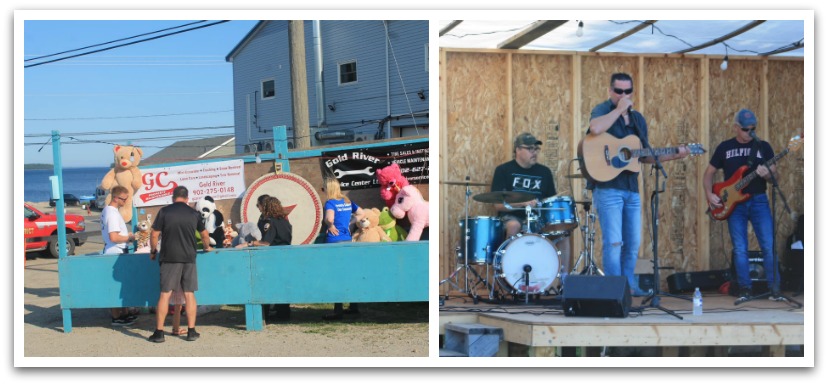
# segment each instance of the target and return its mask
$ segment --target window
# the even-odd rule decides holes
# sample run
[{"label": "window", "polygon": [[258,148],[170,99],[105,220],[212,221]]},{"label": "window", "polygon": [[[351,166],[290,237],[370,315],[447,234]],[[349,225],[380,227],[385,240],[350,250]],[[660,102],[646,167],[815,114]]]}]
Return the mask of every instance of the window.
[{"label": "window", "polygon": [[267,80],[263,80],[261,84],[261,91],[262,99],[272,98],[275,97],[275,82],[272,78]]},{"label": "window", "polygon": [[348,62],[339,64],[339,84],[342,85],[357,82],[357,72],[356,61],[352,61]]}]

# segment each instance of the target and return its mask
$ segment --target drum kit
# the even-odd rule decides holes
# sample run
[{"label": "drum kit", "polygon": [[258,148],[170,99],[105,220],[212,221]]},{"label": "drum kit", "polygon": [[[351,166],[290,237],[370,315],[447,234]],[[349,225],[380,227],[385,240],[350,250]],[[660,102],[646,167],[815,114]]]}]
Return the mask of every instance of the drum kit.
[{"label": "drum kit", "polygon": [[[521,192],[501,191],[476,194],[473,199],[481,203],[502,204],[507,210],[514,211],[523,210],[526,215],[521,231],[505,240],[504,225],[500,218],[485,216],[469,217],[469,198],[471,194],[471,186],[489,186],[483,183],[471,182],[467,176],[465,182],[443,182],[444,184],[465,185],[465,202],[463,216],[459,219],[460,239],[456,247],[457,265],[453,273],[439,284],[449,283],[458,291],[470,295],[476,305],[479,301],[478,288],[485,287],[490,300],[501,300],[510,294],[515,302],[522,296],[527,304],[531,295],[536,299],[543,295],[559,295],[562,290],[562,278],[566,273],[561,263],[561,254],[555,244],[560,238],[568,236],[579,227],[584,241],[584,247],[569,274],[604,275],[595,265],[593,257],[595,233],[595,214],[591,209],[591,201],[576,201],[570,196],[557,195],[540,200],[535,207],[514,208],[510,204],[535,200],[535,195]],[[582,222],[577,212],[576,204],[583,205],[585,218]],[[459,283],[459,274],[462,270],[465,279]],[[581,174],[573,174],[568,178],[582,178]],[[474,267],[485,267],[483,275]]]}]

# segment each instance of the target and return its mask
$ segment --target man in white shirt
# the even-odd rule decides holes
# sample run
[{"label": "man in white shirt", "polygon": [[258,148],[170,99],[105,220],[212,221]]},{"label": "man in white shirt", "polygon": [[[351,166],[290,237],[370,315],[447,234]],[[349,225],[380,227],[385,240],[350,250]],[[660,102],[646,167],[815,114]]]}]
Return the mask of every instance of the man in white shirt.
[{"label": "man in white shirt", "polygon": [[[123,218],[120,214],[119,209],[125,205],[126,201],[130,198],[128,190],[122,186],[114,186],[110,193],[112,198],[110,204],[104,207],[101,214],[101,229],[104,246],[102,254],[122,254],[127,252],[127,242],[135,241],[134,234],[130,232]],[[133,324],[136,318],[136,315],[130,315],[128,309],[124,308],[111,308],[111,315],[112,317],[111,326],[127,326]]]}]

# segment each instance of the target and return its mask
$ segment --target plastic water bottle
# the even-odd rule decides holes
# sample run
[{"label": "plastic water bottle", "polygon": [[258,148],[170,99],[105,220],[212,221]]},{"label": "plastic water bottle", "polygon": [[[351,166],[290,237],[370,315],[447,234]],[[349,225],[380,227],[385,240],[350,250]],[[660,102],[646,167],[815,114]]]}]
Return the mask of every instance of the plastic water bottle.
[{"label": "plastic water bottle", "polygon": [[693,297],[693,315],[695,316],[702,315],[703,313],[703,302],[702,295],[698,287],[696,287],[695,290]]}]

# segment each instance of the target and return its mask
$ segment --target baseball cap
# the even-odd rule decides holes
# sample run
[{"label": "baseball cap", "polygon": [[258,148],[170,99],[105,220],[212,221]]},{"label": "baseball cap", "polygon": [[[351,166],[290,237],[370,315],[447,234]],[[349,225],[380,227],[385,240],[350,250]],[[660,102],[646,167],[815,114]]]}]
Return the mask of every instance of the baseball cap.
[{"label": "baseball cap", "polygon": [[743,128],[750,126],[756,126],[757,120],[755,114],[751,111],[747,109],[741,109],[737,114],[737,123]]},{"label": "baseball cap", "polygon": [[514,145],[515,148],[521,145],[531,146],[534,145],[542,145],[542,142],[538,140],[531,134],[526,132],[520,134],[515,138]]}]

